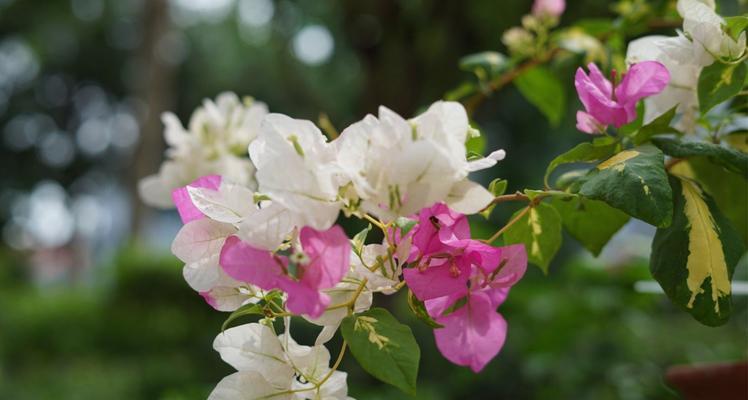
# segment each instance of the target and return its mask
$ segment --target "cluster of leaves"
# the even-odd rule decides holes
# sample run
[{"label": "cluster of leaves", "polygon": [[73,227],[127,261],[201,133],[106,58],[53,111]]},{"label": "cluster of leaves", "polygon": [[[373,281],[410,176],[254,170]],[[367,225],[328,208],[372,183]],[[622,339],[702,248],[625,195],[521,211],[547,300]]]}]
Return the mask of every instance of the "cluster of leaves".
[{"label": "cluster of leaves", "polygon": [[[513,200],[527,201],[528,205],[515,213],[507,224],[492,240],[502,235],[505,244],[522,243],[526,245],[529,261],[546,271],[561,245],[563,228],[594,256],[598,255],[606,244],[632,217],[658,227],[652,244],[651,273],[671,299],[703,324],[714,326],[724,324],[730,316],[731,277],[748,241],[748,216],[746,210],[748,191],[748,133],[727,123],[745,108],[748,64],[744,57],[737,61],[718,60],[702,69],[698,78],[699,124],[705,135],[687,135],[675,128],[676,106],[648,123],[643,124],[644,104],[639,104],[637,120],[620,128],[616,134],[602,136],[580,144],[553,159],[547,167],[542,190],[527,189],[505,196],[506,181],[497,180],[490,186],[498,202]],[[638,2],[619,2],[621,16],[615,21],[582,21],[576,26],[553,33],[544,50],[530,59],[524,55],[505,56],[496,52],[486,52],[464,57],[461,68],[473,72],[479,83],[465,86],[447,95],[456,98],[480,98],[513,82],[520,92],[545,115],[552,125],[558,125],[565,112],[566,93],[562,84],[548,65],[566,56],[570,48],[564,48],[564,38],[572,32],[585,35],[590,42],[606,46],[608,65],[622,65],[626,36],[638,34],[650,23]],[[747,28],[748,17],[727,17],[727,30],[735,39]],[[574,165],[550,183],[555,170],[563,164]],[[492,208],[483,213],[487,218]],[[618,28],[606,30],[603,26]]]}]

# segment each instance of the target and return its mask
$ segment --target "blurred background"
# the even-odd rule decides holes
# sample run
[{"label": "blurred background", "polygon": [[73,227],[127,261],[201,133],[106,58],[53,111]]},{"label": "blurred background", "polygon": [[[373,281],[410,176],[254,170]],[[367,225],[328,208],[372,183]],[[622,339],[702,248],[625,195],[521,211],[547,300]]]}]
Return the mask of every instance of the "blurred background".
[{"label": "blurred background", "polygon": [[[203,399],[223,376],[233,372],[210,347],[226,315],[213,310],[183,282],[180,263],[168,253],[170,243],[181,224],[175,213],[150,209],[141,204],[134,189],[138,178],[157,171],[164,151],[160,113],[174,110],[184,123],[202,99],[229,90],[265,101],[273,111],[313,120],[323,111],[340,130],[383,104],[408,117],[469,77],[456,66],[462,56],[487,49],[504,51],[500,35],[530,10],[531,0],[477,0],[466,2],[427,0],[296,1],[286,0],[69,0],[43,1],[0,0],[0,345],[0,399]],[[721,328],[706,328],[672,306],[664,295],[634,289],[637,281],[651,279],[646,261],[653,229],[639,224],[625,227],[597,260],[585,254],[569,236],[546,278],[534,266],[500,309],[511,327],[503,352],[479,375],[451,365],[437,353],[430,330],[410,316],[403,297],[379,299],[413,327],[423,348],[418,399],[504,398],[509,399],[677,399],[662,379],[667,366],[746,359],[748,320],[746,297],[736,297],[732,321]],[[495,177],[509,178],[511,190],[541,186],[542,171],[553,156],[584,139],[574,128],[573,111],[579,106],[571,92],[563,122],[555,128],[511,86],[487,100],[475,115],[491,149],[506,148],[508,159],[479,177],[486,182]],[[360,399],[407,398],[365,374],[352,359],[345,359],[342,369],[349,372],[349,394]],[[581,18],[610,17],[616,3],[595,0],[570,0],[560,23],[568,25]],[[515,210],[503,205],[488,222],[475,221],[476,236],[487,236]],[[723,15],[737,15],[739,5],[736,0],[721,2]],[[574,63],[559,73],[570,92]],[[314,332],[297,326],[301,342],[311,342]],[[746,265],[738,268],[737,279],[746,279]]]}]

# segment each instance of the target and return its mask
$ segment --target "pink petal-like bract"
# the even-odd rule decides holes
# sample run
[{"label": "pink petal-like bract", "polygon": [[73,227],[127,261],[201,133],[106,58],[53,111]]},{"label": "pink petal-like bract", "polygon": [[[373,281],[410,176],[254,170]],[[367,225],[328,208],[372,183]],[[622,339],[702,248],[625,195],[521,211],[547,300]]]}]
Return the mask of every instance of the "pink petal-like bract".
[{"label": "pink petal-like bract", "polygon": [[430,207],[422,209],[419,213],[418,217],[419,221],[412,231],[413,239],[411,253],[409,260],[410,263],[426,255],[442,252],[446,246],[456,241],[470,238],[470,229],[466,216],[450,209],[443,203],[437,203]]},{"label": "pink petal-like bract", "polygon": [[606,127],[596,119],[590,114],[586,112],[579,110],[576,114],[577,122],[576,126],[578,130],[586,133],[595,135],[603,133]]},{"label": "pink petal-like bract", "polygon": [[302,228],[299,237],[304,252],[309,258],[310,262],[299,266],[299,280],[284,280],[281,284],[281,289],[288,293],[287,307],[289,311],[299,314],[306,314],[313,318],[317,318],[323,314],[330,301],[330,297],[319,291],[331,288],[340,282],[350,268],[350,260],[351,246],[346,234],[340,226],[336,225],[325,231],[319,231],[309,227]]},{"label": "pink petal-like bract", "polygon": [[319,318],[325,311],[331,300],[329,296],[316,289],[305,286],[292,281],[286,281],[280,288],[288,293],[288,298],[286,304],[287,309],[293,313],[298,314],[305,314],[312,318]]},{"label": "pink petal-like bract", "polygon": [[458,365],[470,367],[474,372],[480,372],[490,360],[498,354],[505,342],[507,330],[507,324],[503,317],[495,311],[495,307],[487,294],[480,293],[470,296],[466,304],[452,313],[435,319],[443,327],[434,330],[437,347],[445,358]]},{"label": "pink petal-like bract", "polygon": [[630,123],[636,119],[636,103],[643,98],[657,94],[665,89],[670,79],[670,74],[664,65],[655,61],[646,61],[632,65],[619,85],[614,88],[611,82],[605,78],[597,66],[591,62],[588,66],[589,74],[585,73],[582,67],[578,69],[575,76],[575,87],[586,112],[577,112],[577,128],[581,131],[592,134],[603,133],[608,124],[618,127]]},{"label": "pink petal-like bract", "polygon": [[258,249],[244,242],[236,236],[231,236],[226,239],[221,251],[219,263],[227,275],[237,280],[253,284],[265,290],[269,290],[279,288],[281,281],[287,279],[284,270],[288,264],[288,260],[286,256],[274,255],[270,251],[262,249]]},{"label": "pink petal-like bract", "polygon": [[616,87],[615,91],[618,101],[625,103],[636,102],[642,98],[658,94],[666,88],[670,78],[669,70],[661,63],[656,61],[645,61],[633,65],[624,76],[620,84]]},{"label": "pink petal-like bract", "polygon": [[313,318],[321,316],[330,301],[330,297],[319,291],[331,288],[340,282],[350,268],[350,242],[341,227],[336,225],[326,231],[318,231],[310,227],[302,228],[299,235],[302,248],[309,260],[307,263],[298,265],[296,276],[288,276],[289,262],[288,257],[274,254],[270,251],[256,248],[242,241],[237,236],[232,236],[227,239],[221,251],[220,264],[224,271],[232,278],[252,284],[266,290],[279,289],[288,294],[287,307],[289,311],[298,314],[306,314]]},{"label": "pink petal-like bract", "polygon": [[604,79],[595,65],[590,63],[591,73],[589,77],[582,68],[578,68],[575,78],[575,86],[580,99],[588,113],[604,125],[614,125],[619,126],[626,123],[627,116],[623,106],[619,104],[612,99],[612,93],[609,89],[610,82]]},{"label": "pink petal-like bract", "polygon": [[336,225],[324,231],[318,231],[310,227],[303,227],[300,232],[300,239],[303,250],[310,259],[309,263],[303,266],[303,273],[300,280],[307,286],[318,289],[328,289],[340,282],[350,268],[350,260],[351,246],[348,237],[340,226]]},{"label": "pink petal-like bract", "polygon": [[203,213],[193,204],[188,191],[188,187],[199,188],[204,188],[214,190],[218,190],[222,179],[220,175],[208,175],[199,178],[186,186],[177,188],[172,191],[172,198],[183,223],[187,223],[194,220],[199,219],[204,217]]},{"label": "pink petal-like bract", "polygon": [[403,271],[404,278],[409,288],[417,298],[423,301],[453,294],[461,294],[463,295],[467,293],[467,283],[470,273],[470,268],[460,268],[456,266],[452,266],[448,261],[441,265],[435,266],[429,266],[420,271],[419,268],[408,268]]},{"label": "pink petal-like bract", "polygon": [[486,272],[493,277],[487,284],[493,288],[509,288],[518,282],[524,275],[527,269],[528,259],[524,244],[516,244],[498,248],[501,250],[499,267],[497,272],[491,271]]}]

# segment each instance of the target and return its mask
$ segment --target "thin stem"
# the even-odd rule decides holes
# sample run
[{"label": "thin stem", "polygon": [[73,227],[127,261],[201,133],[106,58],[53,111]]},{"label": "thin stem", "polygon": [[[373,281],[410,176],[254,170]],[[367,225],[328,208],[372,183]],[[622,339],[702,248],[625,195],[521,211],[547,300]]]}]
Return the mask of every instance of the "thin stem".
[{"label": "thin stem", "polygon": [[332,375],[337,369],[342,361],[346,351],[347,347],[347,342],[344,340],[337,358],[331,369],[315,386],[317,388],[321,387]]},{"label": "thin stem", "polygon": [[511,194],[498,196],[494,198],[492,202],[490,203],[483,209],[480,211],[483,211],[492,206],[501,203],[511,201],[515,201],[528,200],[529,202],[529,197],[524,194],[520,192],[515,192],[517,193]]},{"label": "thin stem", "polygon": [[495,78],[486,85],[486,89],[474,94],[463,102],[469,116],[473,114],[483,101],[487,98],[490,93],[497,91],[501,89],[523,74],[524,72],[544,63],[553,58],[560,48],[554,48],[548,52],[545,56],[533,59],[521,64],[512,70]]},{"label": "thin stem", "polygon": [[496,240],[498,238],[510,227],[518,221],[532,208],[532,204],[522,209],[519,214],[503,227],[492,236],[488,239],[482,240],[484,243],[489,244]]},{"label": "thin stem", "polygon": [[374,218],[368,214],[363,214],[364,218],[371,223],[376,226],[384,232],[386,231],[386,228],[384,224],[383,224],[378,220]]},{"label": "thin stem", "polygon": [[353,295],[351,299],[343,303],[340,303],[329,307],[325,310],[328,311],[343,308],[351,308],[355,307],[355,303],[365,287],[368,282],[368,278],[364,278],[359,285],[356,291]]}]

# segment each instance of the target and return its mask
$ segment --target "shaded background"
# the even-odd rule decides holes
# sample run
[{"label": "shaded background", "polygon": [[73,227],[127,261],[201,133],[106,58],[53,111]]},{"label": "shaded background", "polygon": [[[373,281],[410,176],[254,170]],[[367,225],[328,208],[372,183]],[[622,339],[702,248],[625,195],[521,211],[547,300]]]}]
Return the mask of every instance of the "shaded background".
[{"label": "shaded background", "polygon": [[[180,224],[175,213],[148,209],[138,201],[134,189],[138,178],[157,171],[164,149],[160,112],[173,109],[185,123],[202,99],[229,90],[265,101],[271,110],[314,120],[324,111],[339,129],[384,105],[408,117],[469,77],[457,68],[459,57],[478,51],[503,48],[499,37],[531,8],[528,0],[458,2],[429,0],[342,1],[236,0],[75,0],[41,1],[0,0],[0,289],[0,399],[202,399],[230,369],[210,347],[226,315],[213,310],[182,281],[181,266],[167,249]],[[511,328],[503,352],[479,375],[447,363],[437,352],[429,329],[410,317],[403,298],[377,298],[413,327],[423,348],[418,399],[502,398],[513,399],[649,399],[677,397],[663,384],[663,372],[668,365],[746,359],[748,326],[746,297],[735,297],[734,317],[727,326],[707,329],[673,307],[663,295],[635,291],[635,282],[650,279],[646,263],[652,228],[635,224],[626,227],[597,261],[590,258],[568,237],[547,278],[532,267],[501,309]],[[553,156],[585,138],[574,129],[573,112],[578,106],[570,92],[567,116],[559,127],[553,127],[510,86],[489,99],[475,114],[491,149],[507,148],[508,159],[479,178],[487,181],[497,176],[510,179],[510,190],[540,186],[543,169]],[[349,394],[361,399],[398,399],[406,396],[370,378],[348,357],[341,368],[349,373]],[[561,25],[569,25],[580,18],[611,17],[613,1],[571,0]],[[502,205],[489,223],[475,221],[477,236],[488,236],[514,209]],[[558,69],[571,92],[574,64]],[[738,14],[737,1],[721,2],[723,15]],[[300,341],[308,343],[315,333],[297,324]],[[745,264],[737,270],[737,279],[747,277]]]}]

